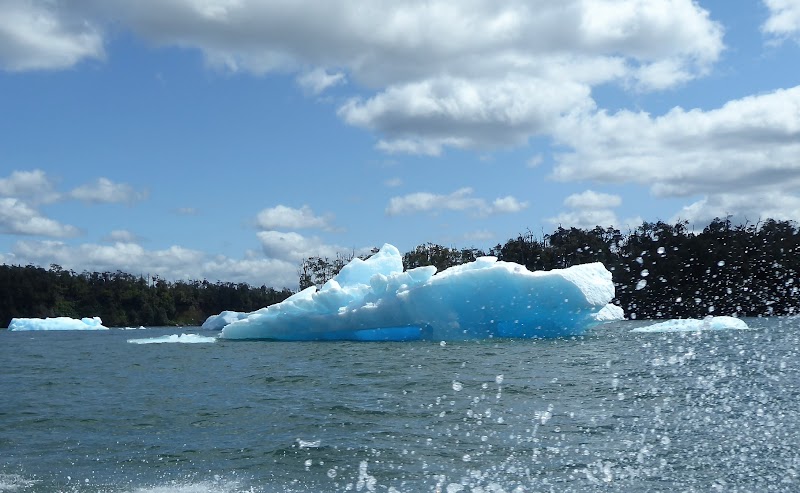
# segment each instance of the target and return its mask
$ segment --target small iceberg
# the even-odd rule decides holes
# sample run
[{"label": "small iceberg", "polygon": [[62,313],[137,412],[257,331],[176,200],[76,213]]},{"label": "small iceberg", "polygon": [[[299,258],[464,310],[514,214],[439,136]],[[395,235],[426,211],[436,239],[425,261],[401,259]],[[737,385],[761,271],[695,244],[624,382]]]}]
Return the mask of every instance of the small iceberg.
[{"label": "small iceberg", "polygon": [[600,310],[600,311],[593,315],[593,319],[599,322],[608,322],[624,320],[624,310],[620,307],[616,305],[612,304],[607,304],[607,305]]},{"label": "small iceberg", "polygon": [[217,315],[212,315],[208,317],[201,327],[203,330],[220,330],[229,324],[247,317],[248,313],[239,312],[226,310]]},{"label": "small iceberg", "polygon": [[728,316],[708,316],[703,319],[676,319],[650,325],[633,329],[631,332],[648,333],[677,332],[720,331],[718,330],[747,330],[751,328],[743,321],[737,318]]},{"label": "small iceberg", "polygon": [[183,333],[179,335],[174,334],[151,338],[133,339],[128,339],[127,342],[134,344],[152,344],[175,343],[185,343],[189,344],[208,343],[213,343],[216,341],[216,337],[203,336],[195,334],[189,334]]},{"label": "small iceberg", "polygon": [[[245,315],[228,312],[231,322],[224,325],[220,337],[228,339],[396,341],[427,340],[442,341],[493,338],[531,338],[579,336],[602,321],[622,319],[621,308],[609,305],[615,294],[611,273],[599,262],[543,272],[531,272],[521,265],[488,256],[438,272],[432,265],[403,271],[402,256],[394,246],[386,243],[376,254],[366,260],[355,258],[321,288],[311,286],[279,303]],[[206,327],[225,321],[224,313],[208,319]]]},{"label": "small iceberg", "polygon": [[55,317],[51,318],[13,318],[10,323],[8,329],[10,331],[54,331],[58,330],[62,331],[67,330],[108,330],[108,328],[102,325],[102,321],[100,317],[93,317],[89,318],[75,319],[68,317]]}]

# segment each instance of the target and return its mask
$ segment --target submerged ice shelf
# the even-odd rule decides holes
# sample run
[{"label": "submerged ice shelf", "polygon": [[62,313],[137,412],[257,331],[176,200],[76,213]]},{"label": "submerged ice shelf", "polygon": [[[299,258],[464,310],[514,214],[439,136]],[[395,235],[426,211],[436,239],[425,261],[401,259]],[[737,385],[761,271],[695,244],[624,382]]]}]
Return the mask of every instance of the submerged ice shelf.
[{"label": "submerged ice shelf", "polygon": [[545,272],[531,272],[519,264],[499,261],[493,257],[482,257],[473,262],[449,268],[439,273],[431,266],[403,271],[402,258],[395,246],[387,244],[367,260],[355,259],[345,266],[337,276],[318,289],[312,286],[275,305],[250,313],[224,312],[207,320],[203,328],[223,327],[220,337],[230,339],[313,340],[372,340],[395,341],[418,340],[456,340],[498,337],[534,338],[581,335],[592,326],[604,321],[622,319],[622,309],[609,304],[615,294],[610,272],[600,262]]}]

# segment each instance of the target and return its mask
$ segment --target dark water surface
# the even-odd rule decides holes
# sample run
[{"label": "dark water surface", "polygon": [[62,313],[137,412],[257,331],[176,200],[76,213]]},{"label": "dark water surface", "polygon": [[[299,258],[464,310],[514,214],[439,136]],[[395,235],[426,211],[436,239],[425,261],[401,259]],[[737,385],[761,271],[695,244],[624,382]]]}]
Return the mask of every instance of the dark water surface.
[{"label": "dark water surface", "polygon": [[589,337],[567,340],[509,340],[449,343],[253,342],[219,341],[203,344],[133,344],[126,341],[187,332],[214,335],[189,328],[91,332],[0,332],[0,492],[102,492],[183,493],[310,491],[463,492],[703,491],[800,491],[800,318],[747,319],[754,331],[642,334],[628,332],[645,322],[619,322],[596,329]]}]

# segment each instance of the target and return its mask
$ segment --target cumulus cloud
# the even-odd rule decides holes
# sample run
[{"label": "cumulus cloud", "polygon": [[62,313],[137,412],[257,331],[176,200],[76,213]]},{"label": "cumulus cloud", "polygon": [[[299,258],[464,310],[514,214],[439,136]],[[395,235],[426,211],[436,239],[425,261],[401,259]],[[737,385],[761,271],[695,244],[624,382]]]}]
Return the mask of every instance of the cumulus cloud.
[{"label": "cumulus cloud", "polygon": [[30,171],[14,171],[6,178],[0,178],[0,196],[21,198],[25,198],[37,203],[46,202],[51,202],[56,200],[61,196],[54,189],[54,184],[44,171],[38,169]]},{"label": "cumulus cloud", "polygon": [[520,201],[512,196],[506,196],[494,200],[486,213],[489,214],[514,213],[519,212],[528,207],[528,202]]},{"label": "cumulus cloud", "polygon": [[528,206],[528,202],[523,202],[511,196],[497,198],[489,205],[485,199],[473,197],[473,188],[465,187],[446,195],[435,194],[427,192],[418,192],[391,198],[385,211],[387,215],[396,215],[426,212],[437,212],[445,210],[456,211],[471,211],[476,215],[485,216],[495,214],[519,212]]},{"label": "cumulus cloud", "polygon": [[319,95],[327,89],[334,86],[346,83],[346,77],[344,73],[338,72],[330,74],[323,68],[316,68],[297,77],[297,83],[306,91],[314,95]]},{"label": "cumulus cloud", "polygon": [[305,205],[298,209],[282,205],[264,209],[257,214],[256,221],[257,227],[264,230],[287,229],[293,230],[300,229],[319,229],[328,230],[332,229],[330,222],[332,219],[332,215],[321,216],[317,216],[309,206]]},{"label": "cumulus cloud", "polygon": [[[741,195],[755,193],[766,187],[777,193],[795,197],[800,180],[800,86],[731,101],[719,108],[707,111],[675,108],[663,115],[655,117],[643,112],[622,111],[612,114],[601,111],[589,118],[575,118],[562,120],[556,130],[558,141],[573,150],[557,156],[554,177],[561,180],[592,180],[610,183],[636,183],[648,186],[656,196],[666,197],[723,195],[734,189]],[[765,202],[752,205],[764,212],[774,204]]]},{"label": "cumulus cloud", "polygon": [[419,82],[391,86],[385,91],[365,101],[354,99],[339,108],[339,115],[349,124],[373,130],[393,137],[380,142],[381,148],[387,151],[437,155],[444,146],[473,148],[518,145],[523,143],[532,135],[543,132],[550,127],[558,116],[581,107],[592,108],[589,87],[564,81],[547,81],[530,77],[508,76],[504,79],[474,80],[462,78],[440,77]]},{"label": "cumulus cloud", "polygon": [[[618,207],[623,203],[620,196],[612,194],[600,193],[590,190],[568,196],[564,201],[564,205],[570,209],[546,220],[550,223],[564,227],[573,227],[585,229],[591,229],[597,226],[606,227],[611,226],[620,227],[620,222],[613,209]],[[636,223],[640,222],[638,218],[632,221]]]},{"label": "cumulus cloud", "polygon": [[793,37],[800,42],[800,3],[796,0],[763,0],[769,12],[769,16],[761,27],[763,32],[778,39],[783,39]]},{"label": "cumulus cloud", "polygon": [[338,253],[345,252],[346,248],[325,244],[319,237],[307,237],[295,232],[267,231],[261,231],[256,234],[261,243],[264,254],[268,257],[282,260],[292,262],[296,265],[300,262],[310,257],[315,256],[334,258]]},{"label": "cumulus cloud", "polygon": [[45,217],[33,207],[16,198],[0,198],[0,231],[11,234],[44,236],[61,238],[77,236],[80,232],[75,226],[62,224],[55,220]]},{"label": "cumulus cloud", "polygon": [[138,236],[131,232],[126,230],[112,230],[104,239],[107,241],[112,242],[131,243],[135,243],[139,241]]},{"label": "cumulus cloud", "polygon": [[[337,113],[347,123],[379,133],[377,148],[384,151],[436,155],[446,148],[496,148],[524,144],[530,137],[546,132],[555,119],[568,112],[592,108],[591,89],[598,84],[615,83],[650,91],[670,88],[706,74],[724,49],[722,27],[694,0],[566,0],[559,2],[522,0],[453,2],[445,0],[413,0],[405,2],[358,0],[238,1],[114,0],[72,3],[68,12],[57,3],[13,0],[11,4],[27,18],[46,18],[60,36],[49,36],[40,48],[67,64],[101,53],[100,27],[112,21],[155,44],[200,50],[210,66],[259,74],[275,72],[298,74],[298,84],[315,94],[337,84],[352,80],[368,93],[362,97],[351,99],[340,106]],[[33,60],[17,44],[8,45],[4,60]],[[82,49],[65,50],[61,38],[83,40]],[[337,67],[337,72],[327,72],[326,67]],[[71,59],[59,53],[74,53]]]},{"label": "cumulus cloud", "polygon": [[58,2],[50,2],[23,0],[5,0],[0,5],[0,67],[12,71],[19,71],[43,69],[61,69],[70,67],[87,58],[102,58],[104,55],[102,35],[94,22],[88,20],[79,14],[75,16],[68,7]]},{"label": "cumulus cloud", "polygon": [[584,192],[568,196],[564,201],[565,206],[575,209],[595,209],[614,208],[618,207],[622,204],[622,200],[620,196],[612,194],[600,193],[589,190],[584,191]]},{"label": "cumulus cloud", "polygon": [[121,183],[116,183],[102,176],[92,183],[80,186],[72,190],[69,194],[70,197],[79,200],[90,203],[132,203],[146,198],[147,193],[142,191],[137,191],[129,185]]},{"label": "cumulus cloud", "polygon": [[114,271],[119,270],[137,275],[155,275],[167,279],[208,279],[212,281],[223,280],[227,282],[246,282],[256,286],[264,284],[268,286],[296,288],[298,283],[297,264],[289,261],[250,254],[239,260],[220,255],[214,256],[195,250],[175,245],[161,250],[148,250],[138,244],[127,242],[117,242],[111,245],[90,244],[70,245],[62,241],[45,241],[20,241],[15,244],[13,252],[6,255],[13,263],[47,265],[54,263],[75,271]]},{"label": "cumulus cloud", "polygon": [[674,222],[685,220],[693,225],[704,226],[715,218],[723,218],[730,217],[734,223],[742,224],[746,223],[753,224],[768,218],[779,220],[796,220],[800,215],[800,197],[796,195],[777,190],[772,190],[768,188],[754,191],[748,194],[732,193],[723,193],[707,196],[682,208],[669,221]]}]

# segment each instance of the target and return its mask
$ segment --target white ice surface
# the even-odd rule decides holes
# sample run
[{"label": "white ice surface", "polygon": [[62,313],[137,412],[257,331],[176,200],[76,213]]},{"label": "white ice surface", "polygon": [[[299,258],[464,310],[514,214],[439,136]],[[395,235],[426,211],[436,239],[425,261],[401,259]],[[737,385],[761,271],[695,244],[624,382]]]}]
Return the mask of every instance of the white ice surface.
[{"label": "white ice surface", "polygon": [[183,333],[182,335],[174,334],[151,338],[133,339],[128,339],[127,342],[134,344],[150,344],[173,343],[188,343],[192,344],[199,343],[213,343],[216,341],[216,337],[211,337],[194,334],[189,334]]},{"label": "white ice surface", "polygon": [[677,319],[671,320],[633,329],[631,332],[651,333],[670,332],[693,332],[711,330],[745,330],[749,329],[748,325],[743,321],[737,318],[728,316],[708,316],[703,319]]},{"label": "white ice surface", "polygon": [[207,330],[220,330],[227,325],[235,321],[245,318],[248,314],[246,313],[226,310],[217,315],[210,315],[203,324],[201,328]]},{"label": "white ice surface", "polygon": [[493,257],[482,257],[473,262],[449,268],[437,275],[435,267],[422,267],[404,272],[400,252],[387,243],[380,251],[365,261],[355,259],[318,290],[312,287],[296,294],[282,302],[246,315],[223,328],[220,337],[234,339],[317,340],[452,340],[497,337],[554,337],[580,335],[601,320],[601,312],[605,307],[607,316],[620,316],[619,312],[610,313],[606,307],[615,294],[610,272],[600,262],[545,272],[531,272],[519,264],[498,261]]},{"label": "white ice surface", "polygon": [[613,321],[624,320],[624,310],[620,307],[616,305],[612,304],[608,304],[601,309],[598,313],[594,315],[594,319],[599,322],[608,322]]},{"label": "white ice surface", "polygon": [[65,317],[56,317],[52,318],[13,318],[10,323],[8,329],[11,331],[40,331],[63,330],[107,330],[108,328],[102,325],[102,321],[100,317],[76,319]]}]

